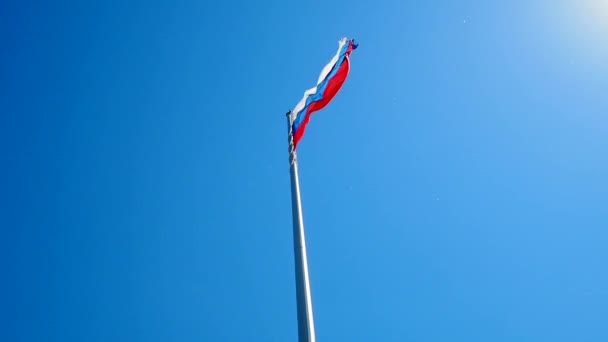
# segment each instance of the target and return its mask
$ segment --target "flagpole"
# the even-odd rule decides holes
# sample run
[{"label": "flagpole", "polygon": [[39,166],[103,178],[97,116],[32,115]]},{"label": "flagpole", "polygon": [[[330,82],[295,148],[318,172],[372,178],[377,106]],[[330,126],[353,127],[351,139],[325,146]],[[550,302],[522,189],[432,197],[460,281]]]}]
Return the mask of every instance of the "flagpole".
[{"label": "flagpole", "polygon": [[290,166],[291,184],[293,227],[293,234],[295,265],[295,271],[297,306],[298,332],[299,342],[315,342],[315,336],[310,286],[306,248],[303,219],[299,182],[297,156],[293,142],[292,128],[290,118],[291,110],[287,114],[289,156]]}]

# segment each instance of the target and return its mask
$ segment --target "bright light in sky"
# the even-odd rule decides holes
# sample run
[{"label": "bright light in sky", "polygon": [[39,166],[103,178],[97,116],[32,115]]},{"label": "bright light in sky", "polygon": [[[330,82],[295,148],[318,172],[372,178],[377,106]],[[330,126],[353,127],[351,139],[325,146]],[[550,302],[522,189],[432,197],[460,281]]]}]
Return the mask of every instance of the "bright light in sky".
[{"label": "bright light in sky", "polygon": [[548,35],[555,45],[560,47],[563,52],[574,57],[574,64],[587,67],[597,71],[597,69],[608,70],[608,0],[576,0],[552,4],[550,8],[546,3],[535,9],[542,18],[546,13],[549,20]]},{"label": "bright light in sky", "polygon": [[581,24],[583,29],[587,30],[589,34],[601,36],[605,41],[608,41],[608,0],[587,0],[585,1],[581,1],[580,5],[582,8],[581,14],[578,19],[579,24]]},{"label": "bright light in sky", "polygon": [[589,0],[582,3],[587,9],[591,11],[591,14],[595,15],[599,21],[605,24],[608,22],[606,16],[608,13],[608,0]]},{"label": "bright light in sky", "polygon": [[571,22],[570,25],[574,24],[575,34],[584,41],[593,42],[598,44],[597,48],[605,49],[608,41],[608,0],[583,0],[570,3],[565,9],[564,16],[566,20],[570,15],[571,19],[566,22]]}]

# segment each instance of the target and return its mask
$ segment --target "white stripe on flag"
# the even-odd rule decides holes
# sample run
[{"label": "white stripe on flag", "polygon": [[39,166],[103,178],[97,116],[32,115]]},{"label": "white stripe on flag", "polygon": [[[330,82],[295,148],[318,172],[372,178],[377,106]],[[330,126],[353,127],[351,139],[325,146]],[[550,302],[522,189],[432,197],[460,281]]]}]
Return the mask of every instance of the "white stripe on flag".
[{"label": "white stripe on flag", "polygon": [[335,55],[326,66],[322,69],[315,87],[306,90],[302,99],[298,103],[292,111],[290,115],[290,122],[292,125],[297,115],[303,109],[306,103],[306,99],[311,95],[316,94],[318,85],[326,78],[338,60],[340,55],[340,52],[345,44],[347,43],[347,38],[344,38],[339,41],[339,46],[337,51]]}]

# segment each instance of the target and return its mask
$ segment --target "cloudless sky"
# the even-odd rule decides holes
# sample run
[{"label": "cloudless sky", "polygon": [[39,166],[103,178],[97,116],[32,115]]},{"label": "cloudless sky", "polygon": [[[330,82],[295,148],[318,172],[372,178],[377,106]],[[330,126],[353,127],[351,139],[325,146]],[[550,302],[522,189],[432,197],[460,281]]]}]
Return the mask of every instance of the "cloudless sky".
[{"label": "cloudless sky", "polygon": [[360,45],[351,55],[352,69],[341,91],[325,109],[314,114],[298,151],[317,341],[608,341],[608,152],[608,3],[599,0],[425,1],[112,1],[74,1],[6,2],[1,5],[0,101],[2,281],[0,300],[1,341],[295,341],[297,337],[289,175],[285,113],[293,107],[336,51],[340,37],[356,38]]}]

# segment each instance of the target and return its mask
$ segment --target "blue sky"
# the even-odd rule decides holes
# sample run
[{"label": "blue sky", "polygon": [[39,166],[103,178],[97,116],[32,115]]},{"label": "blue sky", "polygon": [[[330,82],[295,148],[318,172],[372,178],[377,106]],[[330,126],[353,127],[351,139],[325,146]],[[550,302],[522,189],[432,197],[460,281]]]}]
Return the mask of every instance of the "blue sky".
[{"label": "blue sky", "polygon": [[137,1],[5,3],[1,7],[3,42],[0,71],[3,82],[0,110],[2,174],[2,250],[3,268],[1,341],[295,341],[297,336],[289,179],[285,114],[313,84],[345,35],[361,44],[351,57],[351,73],[339,94],[323,111],[315,113],[298,148],[315,322],[318,341],[603,341],[608,339],[607,209],[608,59],[608,6],[599,1],[317,1],[207,2],[206,1]]}]

